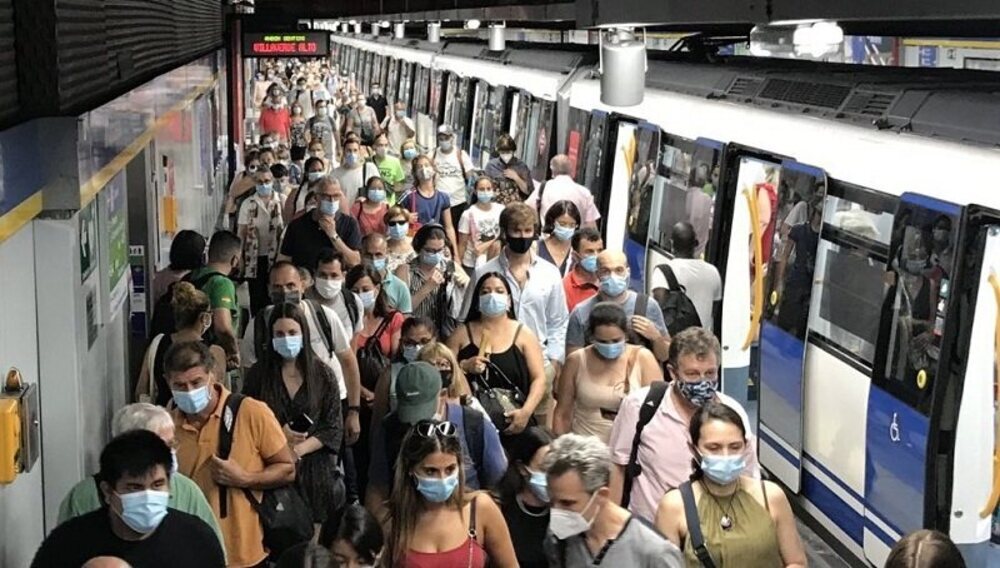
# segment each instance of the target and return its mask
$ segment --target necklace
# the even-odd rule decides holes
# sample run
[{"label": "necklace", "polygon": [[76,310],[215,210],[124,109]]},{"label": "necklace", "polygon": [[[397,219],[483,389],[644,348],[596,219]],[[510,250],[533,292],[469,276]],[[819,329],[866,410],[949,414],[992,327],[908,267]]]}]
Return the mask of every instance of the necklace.
[{"label": "necklace", "polygon": [[531,517],[540,518],[548,515],[549,514],[548,510],[543,510],[539,513],[533,513],[528,510],[528,506],[524,504],[520,495],[515,495],[515,499],[518,506],[523,513]]},{"label": "necklace", "polygon": [[733,503],[736,493],[739,489],[738,487],[729,497],[724,508],[719,500],[708,488],[703,480],[701,483],[704,491],[709,495],[723,513],[723,514],[720,520],[720,527],[725,531],[729,531],[734,526],[733,509]]}]

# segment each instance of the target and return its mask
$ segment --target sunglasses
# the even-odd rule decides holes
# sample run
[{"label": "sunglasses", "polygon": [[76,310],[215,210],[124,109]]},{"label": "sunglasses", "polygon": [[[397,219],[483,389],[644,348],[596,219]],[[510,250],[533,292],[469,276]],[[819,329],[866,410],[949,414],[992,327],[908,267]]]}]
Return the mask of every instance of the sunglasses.
[{"label": "sunglasses", "polygon": [[423,438],[431,438],[435,436],[451,438],[457,436],[457,428],[453,423],[445,421],[443,422],[425,420],[417,423],[414,427],[414,431]]}]

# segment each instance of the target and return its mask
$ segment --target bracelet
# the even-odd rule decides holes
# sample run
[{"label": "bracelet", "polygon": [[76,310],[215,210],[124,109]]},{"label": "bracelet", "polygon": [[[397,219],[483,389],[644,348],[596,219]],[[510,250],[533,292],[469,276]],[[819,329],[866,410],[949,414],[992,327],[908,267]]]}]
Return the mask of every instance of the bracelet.
[{"label": "bracelet", "polygon": [[347,408],[347,412],[351,412],[352,411],[360,413],[360,406],[354,405],[356,406],[348,406]]}]

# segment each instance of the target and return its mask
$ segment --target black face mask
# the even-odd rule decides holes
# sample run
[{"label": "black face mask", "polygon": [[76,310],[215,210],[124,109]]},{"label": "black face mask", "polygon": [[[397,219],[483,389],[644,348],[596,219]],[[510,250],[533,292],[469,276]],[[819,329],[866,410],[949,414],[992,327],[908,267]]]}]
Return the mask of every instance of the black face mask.
[{"label": "black face mask", "polygon": [[529,251],[535,239],[532,237],[515,237],[507,236],[506,241],[507,245],[511,251],[517,254],[523,254]]},{"label": "black face mask", "polygon": [[440,370],[440,374],[442,383],[442,388],[447,390],[451,386],[453,379],[453,371],[449,369],[450,370]]}]

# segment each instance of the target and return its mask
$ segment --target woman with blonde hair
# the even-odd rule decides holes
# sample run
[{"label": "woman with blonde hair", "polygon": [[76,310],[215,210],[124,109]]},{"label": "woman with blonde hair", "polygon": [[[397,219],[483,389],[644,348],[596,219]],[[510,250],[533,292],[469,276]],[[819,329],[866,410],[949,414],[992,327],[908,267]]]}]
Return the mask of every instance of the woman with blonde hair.
[{"label": "woman with blonde hair", "polygon": [[423,347],[420,352],[419,360],[427,362],[436,367],[441,374],[443,387],[448,390],[448,401],[473,408],[481,412],[488,417],[478,400],[473,397],[466,377],[453,351],[445,343],[435,341]]}]

